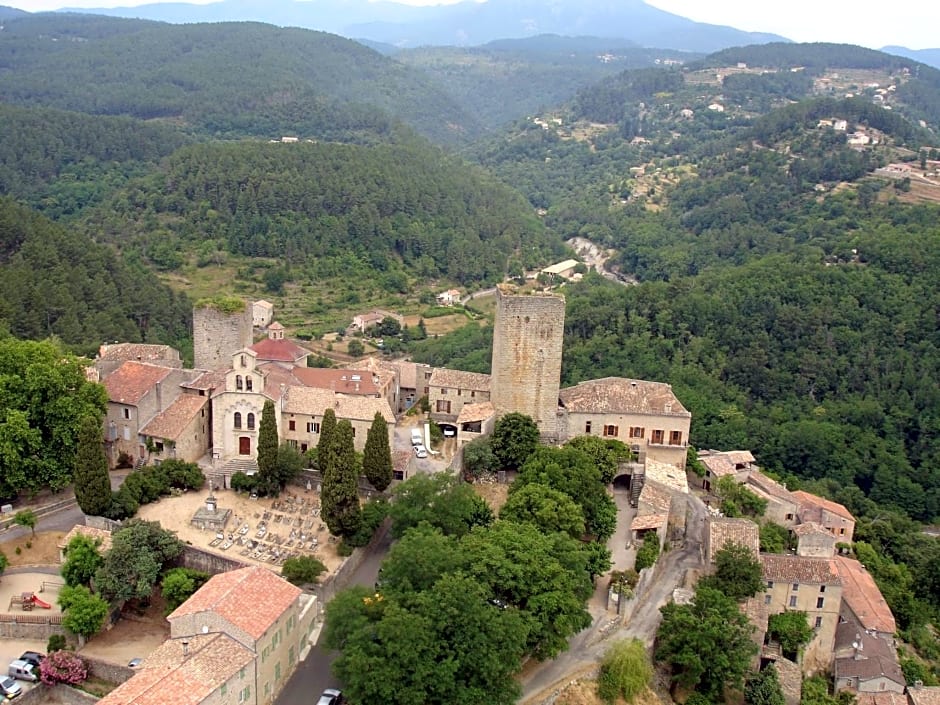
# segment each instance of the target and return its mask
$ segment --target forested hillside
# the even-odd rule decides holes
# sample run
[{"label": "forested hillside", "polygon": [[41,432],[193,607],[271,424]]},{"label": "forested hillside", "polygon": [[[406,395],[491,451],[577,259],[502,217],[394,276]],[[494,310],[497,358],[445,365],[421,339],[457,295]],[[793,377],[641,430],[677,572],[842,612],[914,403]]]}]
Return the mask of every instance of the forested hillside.
[{"label": "forested hillside", "polygon": [[685,61],[695,59],[697,55],[663,49],[640,48],[628,42],[594,37],[560,37],[553,34],[524,39],[495,41],[478,47],[424,47],[394,52],[394,58],[401,63],[421,69],[438,85],[449,93],[456,102],[488,128],[501,127],[509,122],[570,100],[578,90],[626,69],[652,66],[664,60]]},{"label": "forested hillside", "polygon": [[[925,127],[918,122],[922,108],[907,101],[907,88],[918,82],[929,87],[929,68],[856,47],[772,45],[724,51],[688,68],[631,70],[581,91],[550,129],[528,122],[479,149],[480,161],[528,194],[531,204],[546,209],[546,224],[566,237],[580,235],[616,252],[609,264],[641,283],[627,288],[596,278],[569,287],[563,378],[569,384],[609,374],[669,380],[693,415],[692,443],[706,448],[752,447],[769,470],[807,480],[827,480],[851,508],[864,496],[928,522],[940,516],[940,438],[934,425],[938,401],[940,265],[939,185],[932,185],[939,113]],[[895,161],[910,164],[907,178],[879,177],[878,168]],[[835,74],[857,86],[853,98],[833,97]],[[427,341],[421,356],[434,358],[439,341]],[[798,56],[806,69],[788,70]]]},{"label": "forested hillside", "polygon": [[26,201],[52,219],[74,215],[89,205],[98,202],[130,177],[151,169],[157,161],[185,144],[190,139],[177,128],[128,118],[93,116],[78,113],[39,108],[22,108],[0,103],[0,121],[3,125],[4,140],[0,140],[0,193]]},{"label": "forested hillside", "polygon": [[73,350],[82,354],[91,354],[105,341],[139,341],[172,343],[185,351],[191,349],[190,332],[191,305],[183,296],[175,294],[144,269],[130,266],[118,258],[110,248],[93,243],[89,238],[55,224],[6,198],[0,197],[0,325],[18,338],[41,339],[54,335]]},{"label": "forested hillside", "polygon": [[214,253],[220,251],[250,257],[277,258],[291,268],[290,276],[299,281],[383,275],[392,291],[409,291],[411,280],[444,277],[464,283],[500,281],[513,260],[517,269],[536,265],[562,252],[560,240],[548,234],[523,199],[493,179],[432,147],[417,142],[370,147],[334,144],[241,142],[194,145],[175,152],[155,174],[132,181],[82,222],[87,231],[118,245],[126,252],[137,252],[158,269],[175,270],[193,257],[205,266],[215,262]]},{"label": "forested hillside", "polygon": [[57,108],[99,115],[119,115],[180,122],[198,131],[223,137],[296,135],[305,138],[366,141],[387,140],[394,134],[396,119],[442,144],[458,144],[480,133],[478,123],[421,74],[352,41],[324,33],[250,23],[175,25],[94,16],[45,14],[8,20],[0,37],[0,94],[10,103]]}]

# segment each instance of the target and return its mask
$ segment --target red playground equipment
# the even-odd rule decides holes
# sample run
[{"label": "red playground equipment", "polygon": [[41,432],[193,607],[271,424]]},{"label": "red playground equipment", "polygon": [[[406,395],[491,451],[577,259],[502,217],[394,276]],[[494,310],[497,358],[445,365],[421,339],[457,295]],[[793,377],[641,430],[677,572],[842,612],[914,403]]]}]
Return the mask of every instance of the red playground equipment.
[{"label": "red playground equipment", "polygon": [[11,597],[9,608],[11,609],[14,605],[19,605],[23,611],[31,611],[36,606],[46,609],[51,609],[52,605],[40,599],[32,592],[24,592],[17,596],[15,595]]}]

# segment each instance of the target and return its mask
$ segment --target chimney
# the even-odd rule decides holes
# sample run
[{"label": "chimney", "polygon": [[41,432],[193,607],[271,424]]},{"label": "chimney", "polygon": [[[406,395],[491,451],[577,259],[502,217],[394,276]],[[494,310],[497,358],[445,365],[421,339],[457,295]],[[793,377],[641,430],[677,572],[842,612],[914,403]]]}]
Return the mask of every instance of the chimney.
[{"label": "chimney", "polygon": [[189,641],[185,639],[181,641],[182,650],[182,654],[184,659],[189,657]]}]

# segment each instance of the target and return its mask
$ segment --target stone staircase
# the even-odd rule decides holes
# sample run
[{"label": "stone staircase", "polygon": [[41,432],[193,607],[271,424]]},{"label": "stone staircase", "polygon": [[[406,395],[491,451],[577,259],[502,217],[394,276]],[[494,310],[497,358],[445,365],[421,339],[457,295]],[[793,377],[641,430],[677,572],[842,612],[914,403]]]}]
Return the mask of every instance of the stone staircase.
[{"label": "stone staircase", "polygon": [[241,458],[234,458],[225,462],[221,469],[223,475],[230,476],[238,472],[250,475],[257,473],[258,469],[257,461],[253,459]]}]

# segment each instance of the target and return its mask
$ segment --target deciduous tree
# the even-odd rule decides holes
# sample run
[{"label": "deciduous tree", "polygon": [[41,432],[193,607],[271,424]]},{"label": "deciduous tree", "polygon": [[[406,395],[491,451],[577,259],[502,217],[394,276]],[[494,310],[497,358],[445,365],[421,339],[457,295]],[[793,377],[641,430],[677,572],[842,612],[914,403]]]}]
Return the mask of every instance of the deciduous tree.
[{"label": "deciduous tree", "polygon": [[491,437],[492,449],[502,467],[508,470],[517,470],[537,448],[540,438],[538,427],[530,417],[524,414],[513,412],[504,415],[497,420]]},{"label": "deciduous tree", "polygon": [[284,563],[281,570],[283,578],[296,585],[309,585],[316,584],[321,576],[326,570],[326,566],[317,558],[310,556],[289,557]]},{"label": "deciduous tree", "polygon": [[424,522],[440,529],[445,535],[462,536],[478,525],[488,525],[492,520],[492,513],[485,501],[476,494],[471,486],[460,479],[447,473],[437,473],[433,475],[420,474],[415,475],[394,488],[394,501],[390,504],[389,513],[393,521],[392,534],[399,538],[410,528]]},{"label": "deciduous tree", "polygon": [[161,528],[159,523],[135,519],[128,522],[112,534],[112,545],[96,575],[95,584],[102,595],[109,599],[118,600],[138,599],[148,601],[164,565],[182,552],[182,544],[174,533]]},{"label": "deciduous tree", "polygon": [[585,529],[583,513],[580,506],[566,494],[547,486],[533,483],[522,487],[511,494],[500,511],[500,518],[518,523],[529,523],[548,533],[559,531],[579,540],[584,534]]},{"label": "deciduous tree", "polygon": [[167,613],[171,612],[181,605],[206,583],[210,577],[208,573],[184,567],[180,567],[166,571],[163,576],[162,581],[161,593],[167,604]]},{"label": "deciduous tree", "polygon": [[728,542],[715,553],[716,572],[712,575],[704,578],[703,582],[709,586],[719,590],[739,603],[765,589],[762,574],[762,567],[760,561],[750,548],[734,542]]},{"label": "deciduous tree", "polygon": [[514,678],[520,667],[525,648],[526,625],[524,617],[517,610],[501,608],[488,602],[488,590],[466,575],[449,574],[444,576],[429,589],[402,600],[357,587],[342,593],[328,604],[324,640],[327,647],[341,650],[334,667],[352,701],[409,705],[418,702],[428,705],[476,705],[482,702],[511,705],[519,695],[519,687]]},{"label": "deciduous tree", "polygon": [[748,678],[744,689],[745,701],[749,705],[784,705],[785,700],[776,669],[773,664],[769,664],[767,667]]},{"label": "deciduous tree", "polygon": [[68,586],[89,585],[102,564],[104,560],[99,550],[99,542],[88,536],[79,534],[73,537],[64,549],[65,559],[60,572]]},{"label": "deciduous tree", "polygon": [[751,658],[758,649],[751,639],[753,628],[734,600],[718,590],[700,584],[691,603],[686,605],[670,603],[660,608],[663,616],[657,634],[656,659],[671,666],[673,683],[687,690],[696,690],[713,699],[722,697],[725,686],[741,688]]},{"label": "deciduous tree", "polygon": [[109,609],[108,602],[93,593],[84,585],[64,586],[60,591],[58,601],[64,612],[62,622],[63,626],[83,640],[99,632],[103,625]]},{"label": "deciduous tree", "polygon": [[35,513],[32,509],[25,509],[16,512],[13,518],[13,523],[18,526],[29,528],[33,537],[35,534],[35,527],[38,519]]}]

